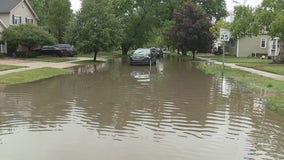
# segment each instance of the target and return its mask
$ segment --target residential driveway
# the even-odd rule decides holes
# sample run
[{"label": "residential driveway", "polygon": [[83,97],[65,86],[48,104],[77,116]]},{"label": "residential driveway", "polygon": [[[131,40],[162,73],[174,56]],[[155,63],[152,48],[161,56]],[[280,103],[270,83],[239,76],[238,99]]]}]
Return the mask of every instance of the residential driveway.
[{"label": "residential driveway", "polygon": [[[22,60],[17,59],[9,58],[0,59],[0,64],[8,65],[21,66],[25,68],[11,69],[13,70],[0,71],[0,75],[3,75],[11,73],[20,72],[22,71],[34,69],[46,67],[63,68],[68,68],[80,65],[78,64],[72,63],[75,62],[88,60],[92,60],[93,58],[80,57],[76,57],[76,60],[71,60],[73,61],[55,63],[53,62],[42,62],[38,61]],[[99,57],[98,56],[97,60],[105,61],[107,60]]]},{"label": "residential driveway", "polygon": [[[239,66],[233,63],[224,63],[224,65],[229,67],[238,69],[253,73],[266,77],[271,78],[277,80],[284,81],[284,76],[282,75],[275,74],[263,71],[258,70],[251,68]],[[208,61],[209,62],[216,64],[222,65],[222,62],[217,62],[219,61],[213,60],[208,58],[198,57],[199,59]]]}]

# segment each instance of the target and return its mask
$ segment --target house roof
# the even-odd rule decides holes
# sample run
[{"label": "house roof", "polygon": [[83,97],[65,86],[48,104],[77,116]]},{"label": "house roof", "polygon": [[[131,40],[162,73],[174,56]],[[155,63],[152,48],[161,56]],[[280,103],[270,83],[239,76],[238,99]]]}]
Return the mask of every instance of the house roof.
[{"label": "house roof", "polygon": [[8,13],[14,8],[21,2],[23,1],[21,0],[0,0],[0,13]]},{"label": "house roof", "polygon": [[10,11],[17,7],[21,2],[25,2],[28,6],[30,10],[34,15],[37,19],[38,18],[37,14],[36,14],[27,0],[0,0],[0,13],[10,13]]}]

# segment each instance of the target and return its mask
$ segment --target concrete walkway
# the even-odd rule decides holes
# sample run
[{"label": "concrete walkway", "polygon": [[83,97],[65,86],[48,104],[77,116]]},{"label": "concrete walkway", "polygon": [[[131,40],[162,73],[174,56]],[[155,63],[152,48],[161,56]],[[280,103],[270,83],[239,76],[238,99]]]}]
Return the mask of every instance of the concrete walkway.
[{"label": "concrete walkway", "polygon": [[[233,63],[225,63],[224,65],[228,67],[234,68],[249,72],[253,73],[266,77],[271,78],[277,80],[284,81],[284,76],[282,75],[280,75],[276,74],[263,71],[258,70],[251,68],[239,66]],[[207,58],[199,57],[197,57],[198,59],[205,60],[211,63],[216,64],[222,65],[222,62],[218,62],[218,61]]]},{"label": "concrete walkway", "polygon": [[[23,68],[14,69],[10,70],[0,71],[0,75],[4,75],[6,74],[18,72],[34,69],[46,67],[63,68],[68,68],[80,65],[78,64],[73,63],[75,62],[88,60],[92,60],[94,58],[80,57],[74,57],[77,59],[75,60],[64,62],[57,62],[59,63],[51,62],[42,62],[38,61],[22,60],[12,58],[8,58],[0,59],[0,64],[7,65],[11,65],[25,67]],[[106,59],[98,57],[97,60],[104,61],[106,61]]]}]

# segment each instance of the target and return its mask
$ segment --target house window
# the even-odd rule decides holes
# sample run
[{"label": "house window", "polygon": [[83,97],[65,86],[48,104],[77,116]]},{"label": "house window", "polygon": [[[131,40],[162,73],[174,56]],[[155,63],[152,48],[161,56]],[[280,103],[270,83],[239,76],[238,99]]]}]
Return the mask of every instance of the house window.
[{"label": "house window", "polygon": [[13,14],[13,24],[21,24],[21,17],[19,16],[14,16]]},{"label": "house window", "polygon": [[261,41],[260,48],[266,48],[266,39],[265,38],[261,38]]},{"label": "house window", "polygon": [[26,23],[33,23],[33,19],[31,18],[26,18]]}]

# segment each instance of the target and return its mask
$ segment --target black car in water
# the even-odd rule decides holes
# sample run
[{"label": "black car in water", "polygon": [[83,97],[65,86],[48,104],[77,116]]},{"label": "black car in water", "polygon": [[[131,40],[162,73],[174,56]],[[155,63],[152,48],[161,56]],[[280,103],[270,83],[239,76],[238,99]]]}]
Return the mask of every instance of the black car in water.
[{"label": "black car in water", "polygon": [[134,54],[130,57],[130,64],[133,65],[145,65],[156,64],[156,56],[154,52],[154,51],[149,48],[142,48],[135,50]]}]

